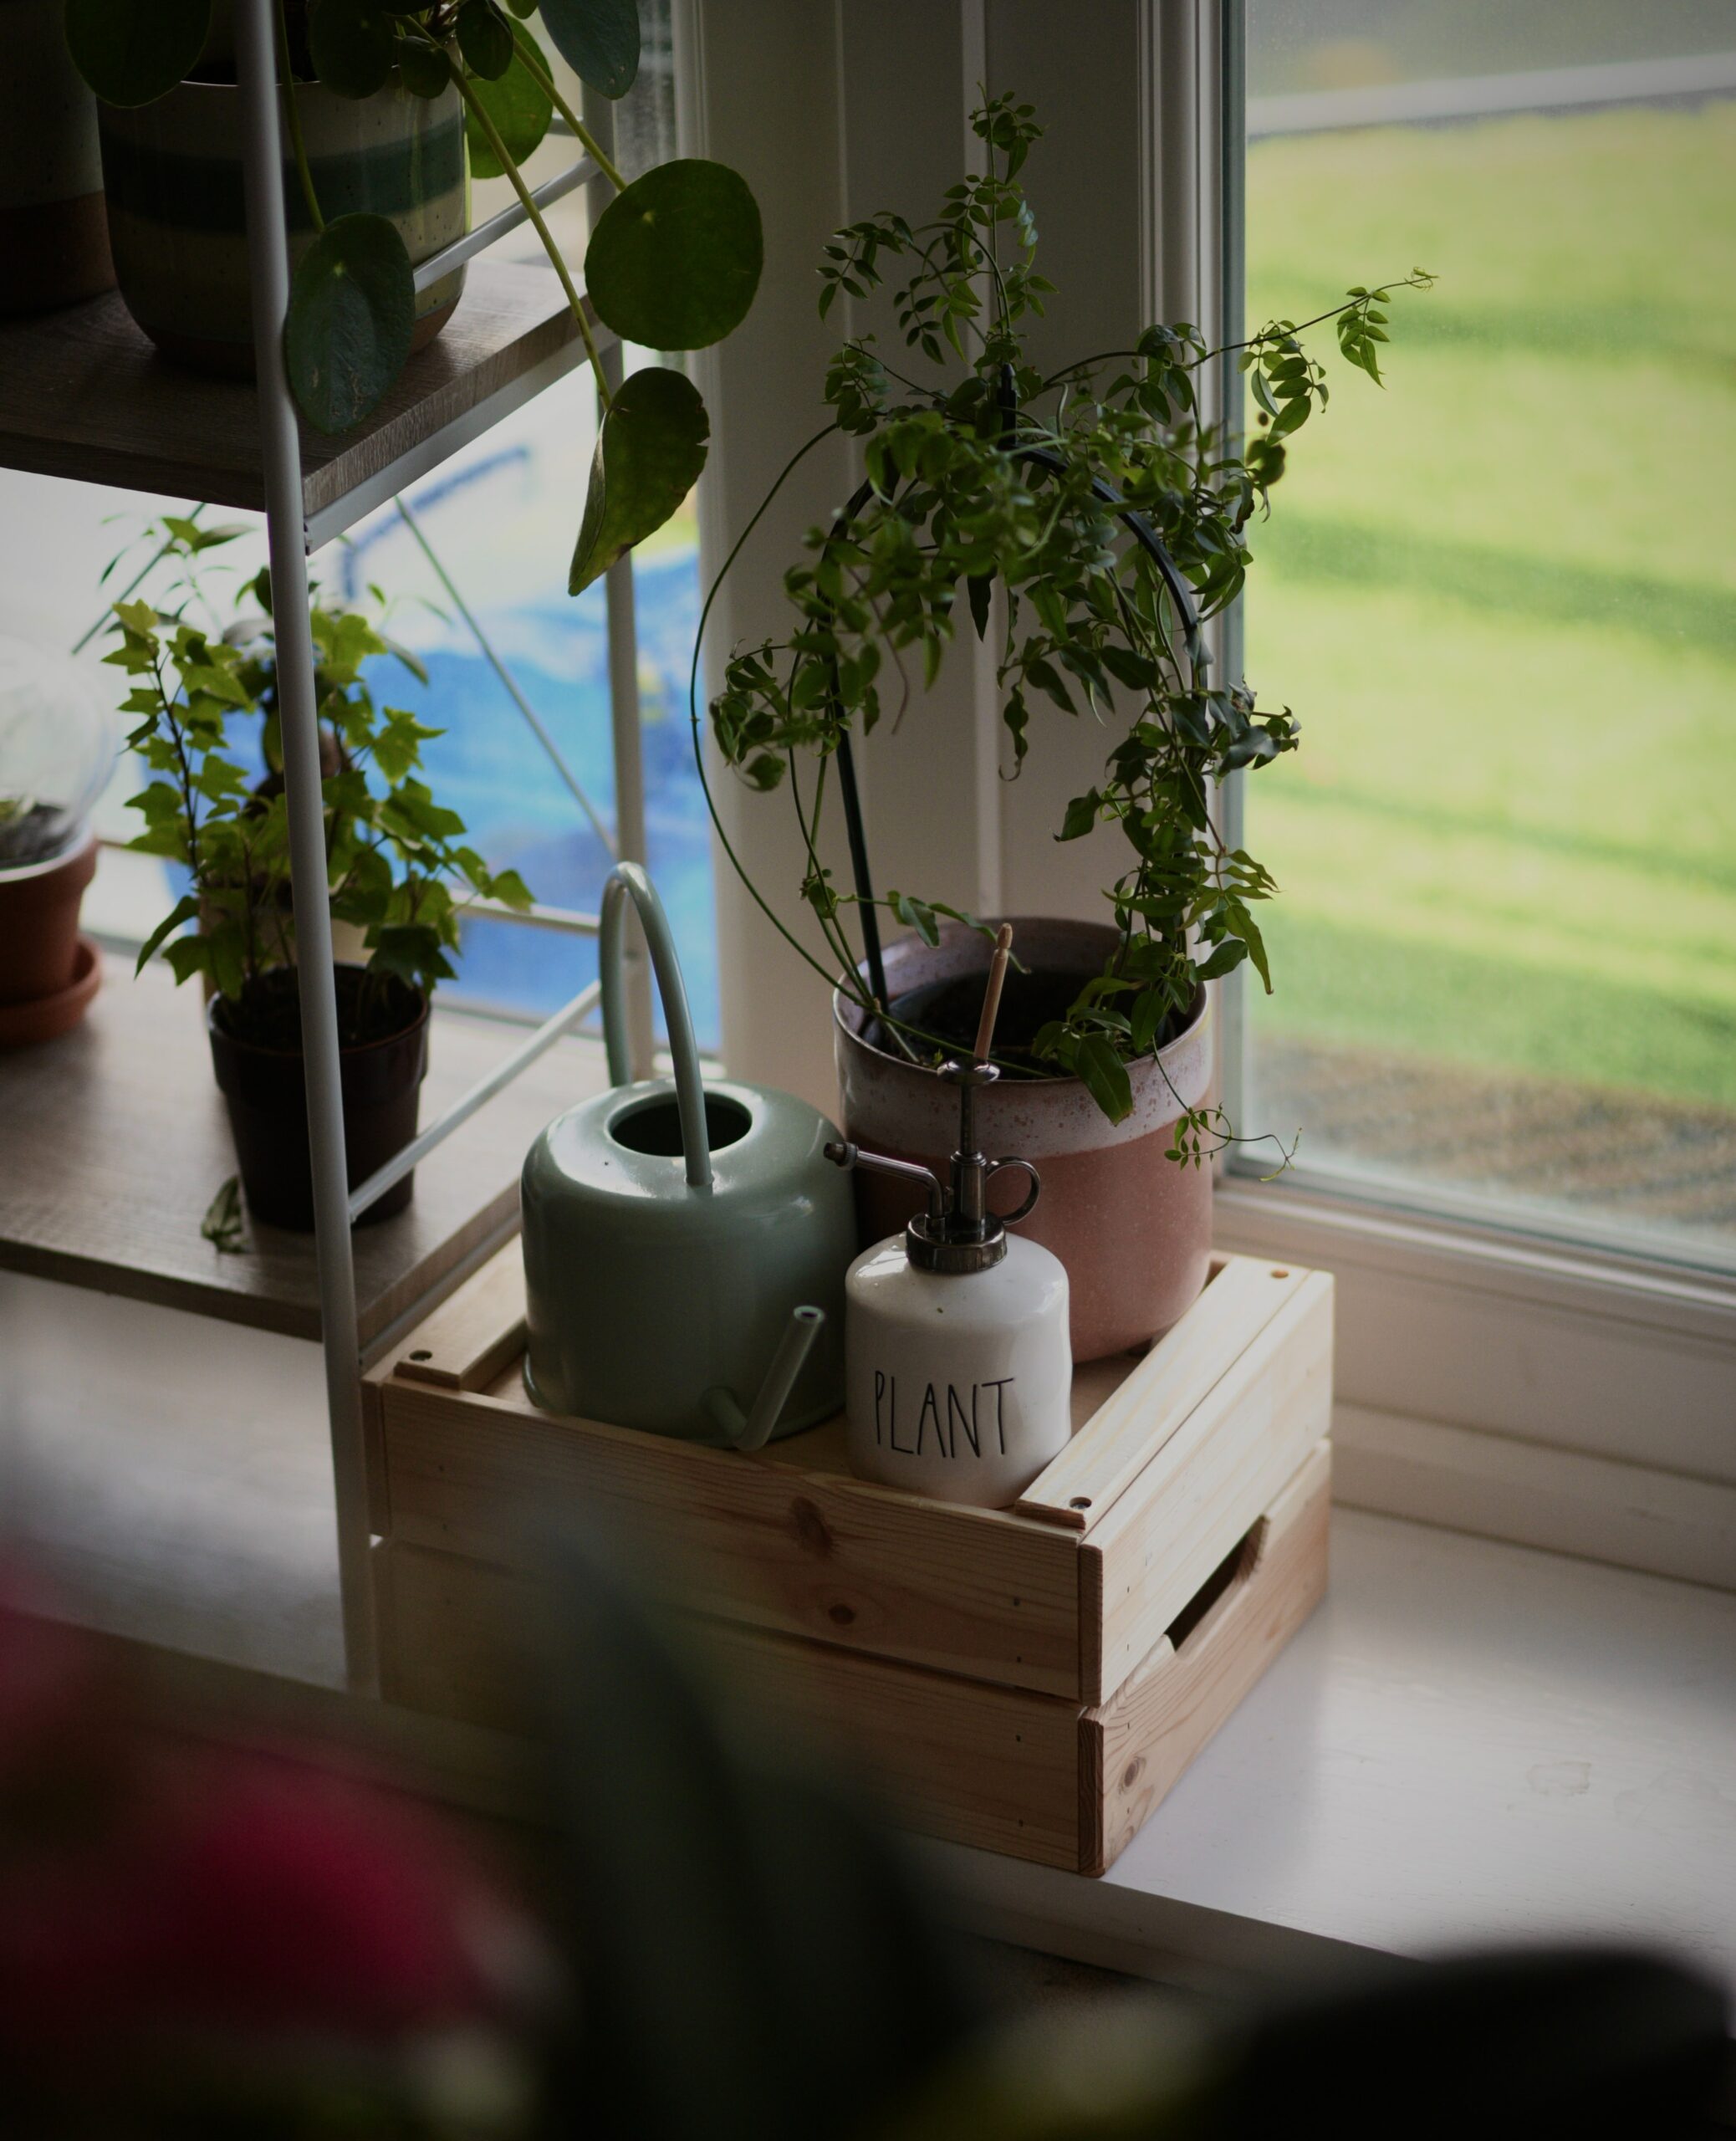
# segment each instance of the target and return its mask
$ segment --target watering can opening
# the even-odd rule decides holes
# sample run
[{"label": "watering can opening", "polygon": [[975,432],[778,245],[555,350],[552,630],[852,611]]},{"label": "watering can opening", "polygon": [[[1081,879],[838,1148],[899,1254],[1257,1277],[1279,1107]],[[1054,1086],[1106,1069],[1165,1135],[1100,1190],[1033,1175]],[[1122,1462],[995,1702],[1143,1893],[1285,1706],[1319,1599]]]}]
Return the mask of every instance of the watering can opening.
[{"label": "watering can opening", "polygon": [[[615,1142],[631,1151],[648,1156],[681,1159],[685,1152],[678,1099],[672,1091],[658,1094],[621,1110],[608,1123],[609,1134]],[[751,1128],[753,1117],[747,1106],[728,1096],[707,1091],[703,1097],[703,1111],[708,1151],[714,1152],[738,1142]]]}]

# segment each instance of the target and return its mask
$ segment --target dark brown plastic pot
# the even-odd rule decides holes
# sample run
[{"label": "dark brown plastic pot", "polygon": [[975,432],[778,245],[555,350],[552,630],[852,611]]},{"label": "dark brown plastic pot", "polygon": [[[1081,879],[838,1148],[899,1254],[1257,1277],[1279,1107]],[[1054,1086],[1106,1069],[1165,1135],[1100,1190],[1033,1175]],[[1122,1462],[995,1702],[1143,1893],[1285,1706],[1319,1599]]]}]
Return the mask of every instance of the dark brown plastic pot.
[{"label": "dark brown plastic pot", "polygon": [[[224,1028],[225,999],[217,997],[206,1008],[217,1082],[225,1098],[246,1203],[257,1220],[304,1233],[314,1225],[311,1158],[308,1137],[304,1058],[300,1051],[266,1048],[237,1039]],[[383,1040],[340,1050],[340,1085],[349,1187],[355,1188],[416,1136],[421,1081],[426,1073],[429,1008],[426,996],[417,995],[417,1014],[403,1030]],[[365,1226],[390,1217],[408,1206],[413,1193],[413,1171],[377,1201],[356,1224]],[[339,976],[360,975],[360,968],[339,967]]]},{"label": "dark brown plastic pot", "polygon": [[82,896],[95,871],[98,846],[92,835],[69,855],[20,870],[0,872],[0,1006],[12,1006],[60,995],[73,986],[79,961],[78,923]]}]

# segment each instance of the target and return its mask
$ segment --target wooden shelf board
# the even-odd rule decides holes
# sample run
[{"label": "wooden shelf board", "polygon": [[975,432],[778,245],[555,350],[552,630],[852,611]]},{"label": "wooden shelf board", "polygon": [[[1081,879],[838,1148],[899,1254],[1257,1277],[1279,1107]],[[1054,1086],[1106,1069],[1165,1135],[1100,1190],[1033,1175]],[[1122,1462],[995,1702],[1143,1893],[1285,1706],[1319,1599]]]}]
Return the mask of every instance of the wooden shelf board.
[{"label": "wooden shelf board", "polygon": [[[135,980],[128,961],[110,958],[87,1020],[62,1040],[0,1056],[0,1123],[4,1125],[5,1164],[0,1167],[0,1267],[306,1338],[319,1335],[314,1239],[248,1222],[246,1252],[222,1254],[198,1232],[202,1213],[236,1165],[195,988],[176,991],[166,969],[153,965]],[[539,1129],[563,1108],[607,1081],[600,1043],[569,1040],[552,1049],[417,1168],[413,1202],[401,1214],[353,1234],[360,1335],[366,1344],[514,1224],[522,1157]],[[517,1030],[499,1022],[436,1010],[421,1106],[425,1124],[467,1090],[513,1045]]]},{"label": "wooden shelf board", "polygon": [[[167,362],[131,319],[118,293],[110,292],[70,309],[0,324],[0,467],[263,511],[256,392],[251,381],[210,378]],[[421,473],[583,359],[576,327],[553,273],[543,266],[483,259],[470,264],[460,304],[442,334],[413,358],[378,411],[357,430],[331,438],[302,426],[304,514],[314,542],[327,540],[400,486]]]}]

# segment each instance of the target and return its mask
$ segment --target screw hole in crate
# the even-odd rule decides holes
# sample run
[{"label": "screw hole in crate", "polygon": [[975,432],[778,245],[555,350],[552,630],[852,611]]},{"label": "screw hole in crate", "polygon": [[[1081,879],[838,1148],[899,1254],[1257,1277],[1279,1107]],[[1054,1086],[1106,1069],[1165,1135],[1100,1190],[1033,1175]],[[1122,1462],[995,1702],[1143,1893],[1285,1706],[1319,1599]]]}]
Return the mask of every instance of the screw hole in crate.
[{"label": "screw hole in crate", "polygon": [[408,1357],[411,1361],[417,1362],[425,1362],[432,1358],[431,1349],[421,1348],[411,1352]]},{"label": "screw hole in crate", "polygon": [[1287,1268],[1275,1268],[1271,1270],[1270,1275],[1274,1280],[1281,1280],[1287,1279],[1290,1275]]},{"label": "screw hole in crate", "polygon": [[1091,1506],[1091,1500],[1090,1497],[1076,1496],[1070,1499],[1069,1507],[1077,1510],[1085,1510]]}]

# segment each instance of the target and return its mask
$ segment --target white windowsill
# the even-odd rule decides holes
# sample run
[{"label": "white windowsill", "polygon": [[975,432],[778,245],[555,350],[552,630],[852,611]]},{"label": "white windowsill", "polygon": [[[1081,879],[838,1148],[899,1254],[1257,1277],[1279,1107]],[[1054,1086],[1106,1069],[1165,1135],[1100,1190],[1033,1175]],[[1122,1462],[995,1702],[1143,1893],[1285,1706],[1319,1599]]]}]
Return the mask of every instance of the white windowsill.
[{"label": "white windowsill", "polygon": [[1201,1985],[1304,1978],[1335,1943],[1413,1956],[1482,1943],[1591,1937],[1654,1944],[1700,1965],[1736,1993],[1736,1597],[1342,1508],[1334,1512],[1331,1584],[1325,1601],[1102,1881],[1093,1883],[972,1851],[934,1847],[982,1929],[1095,1963]]},{"label": "white windowsill", "polygon": [[[981,1930],[1077,1958],[1208,1986],[1303,1976],[1335,1943],[1413,1954],[1476,1941],[1588,1934],[1658,1942],[1736,1986],[1736,1596],[1341,1508],[1335,1511],[1329,1597],[1109,1873],[1095,1882],[952,1847],[927,1846]],[[0,1350],[9,1363],[0,1454],[9,1520],[64,1572],[82,1617],[211,1658],[334,1686],[340,1678],[329,1484],[318,1354],[310,1345],[33,1280],[0,1276]]]}]

